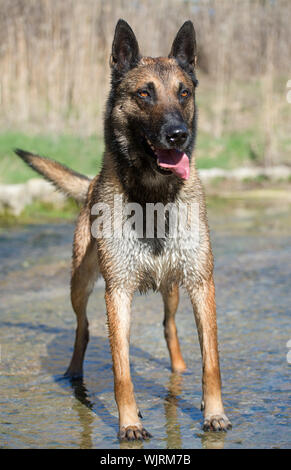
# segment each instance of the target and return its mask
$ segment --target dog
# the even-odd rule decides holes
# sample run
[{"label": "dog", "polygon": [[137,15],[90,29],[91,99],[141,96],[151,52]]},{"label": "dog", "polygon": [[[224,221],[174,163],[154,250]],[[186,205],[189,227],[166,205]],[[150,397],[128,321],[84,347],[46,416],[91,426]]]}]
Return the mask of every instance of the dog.
[{"label": "dog", "polygon": [[[135,291],[147,292],[150,288],[160,292],[164,303],[164,332],[173,372],[182,373],[186,367],[180,348],[175,321],[179,297],[179,287],[185,287],[193,306],[202,355],[202,397],[201,408],[204,412],[203,429],[207,431],[226,431],[232,426],[224,411],[221,394],[221,382],[217,338],[215,291],[213,276],[213,261],[203,189],[197,172],[193,153],[196,136],[197,114],[195,95],[198,82],[196,76],[196,42],[194,26],[191,21],[186,21],[177,33],[168,57],[151,58],[142,56],[134,33],[125,20],[119,20],[116,26],[110,59],[111,75],[111,88],[105,112],[105,149],[101,173],[91,180],[50,159],[17,149],[16,153],[29,165],[66,194],[82,203],[74,234],[71,286],[71,301],[77,320],[77,325],[73,356],[65,375],[74,379],[82,376],[84,356],[89,338],[86,305],[99,273],[104,277],[109,336],[113,363],[115,397],[119,414],[119,439],[124,440],[141,440],[151,438],[150,434],[142,425],[130,373],[129,340],[131,301]],[[143,228],[139,231],[134,224],[127,225],[136,203],[142,210],[157,205],[197,204],[198,220],[192,231],[186,249],[183,238],[170,236],[169,210],[156,214],[149,228],[154,230],[151,237]],[[99,229],[112,223],[117,198],[119,202],[118,216],[127,226],[127,236],[93,236],[92,226],[97,223]],[[158,231],[162,222],[166,226],[162,237]],[[95,208],[101,202],[103,210]],[[143,212],[142,221],[146,219]]]}]

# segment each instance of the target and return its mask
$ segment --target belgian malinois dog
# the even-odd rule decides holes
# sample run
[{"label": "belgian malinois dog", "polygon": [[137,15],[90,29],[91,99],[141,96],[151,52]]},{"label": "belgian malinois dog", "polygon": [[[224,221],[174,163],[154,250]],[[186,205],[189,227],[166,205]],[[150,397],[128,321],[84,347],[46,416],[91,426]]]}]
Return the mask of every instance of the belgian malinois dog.
[{"label": "belgian malinois dog", "polygon": [[[73,355],[65,375],[71,378],[82,377],[84,357],[89,337],[86,309],[88,299],[98,275],[102,273],[106,287],[105,295],[110,343],[113,363],[115,396],[119,414],[119,439],[146,439],[151,436],[142,425],[130,373],[129,341],[131,303],[135,290],[145,292],[152,288],[162,294],[164,305],[164,333],[170,356],[172,371],[180,373],[186,368],[180,349],[175,320],[180,286],[186,288],[192,303],[201,347],[203,376],[201,408],[204,412],[204,430],[222,431],[232,427],[224,412],[221,394],[221,383],[218,352],[215,295],[213,276],[213,258],[210,241],[203,190],[196,170],[193,152],[196,134],[196,115],[195,94],[197,83],[195,72],[196,58],[196,44],[194,27],[191,21],[185,22],[176,35],[169,56],[156,58],[141,56],[137,40],[130,26],[123,20],[119,20],[116,27],[110,61],[112,76],[110,94],[107,103],[105,118],[105,149],[101,173],[92,180],[71,170],[52,160],[20,150],[15,151],[23,160],[57,187],[83,204],[75,229],[71,286],[71,300],[77,319],[76,335]],[[198,221],[190,236],[194,244],[186,247],[180,237],[169,237],[169,213],[154,215],[154,236],[148,237],[131,225],[126,236],[93,236],[92,227],[100,215],[93,208],[100,202],[110,208],[105,225],[112,222],[116,197],[120,198],[119,216],[128,220],[122,211],[126,205],[137,204],[144,210],[148,204],[196,204],[198,208]],[[157,229],[162,221],[168,227],[163,237],[159,236]]]}]

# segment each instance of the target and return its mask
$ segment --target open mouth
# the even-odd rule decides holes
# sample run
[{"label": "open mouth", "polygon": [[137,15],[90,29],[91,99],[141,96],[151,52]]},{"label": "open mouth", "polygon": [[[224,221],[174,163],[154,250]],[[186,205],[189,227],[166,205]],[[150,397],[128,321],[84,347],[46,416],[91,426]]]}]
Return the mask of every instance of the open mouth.
[{"label": "open mouth", "polygon": [[189,160],[188,156],[184,152],[177,149],[164,149],[155,147],[146,137],[146,143],[150,150],[150,154],[156,159],[155,163],[158,171],[163,174],[174,174],[180,178],[187,180],[189,177],[190,171],[189,164]]}]

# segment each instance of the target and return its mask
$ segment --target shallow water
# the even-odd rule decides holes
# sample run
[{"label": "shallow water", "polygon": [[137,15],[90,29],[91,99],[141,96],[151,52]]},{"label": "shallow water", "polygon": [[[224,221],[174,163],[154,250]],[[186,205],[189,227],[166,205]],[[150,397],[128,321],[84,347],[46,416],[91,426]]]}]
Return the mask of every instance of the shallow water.
[{"label": "shallow water", "polygon": [[0,231],[1,359],[1,406],[0,447],[5,448],[162,448],[291,448],[290,429],[290,366],[287,362],[287,341],[291,338],[290,323],[291,296],[290,291],[291,258],[290,207],[250,208],[242,204],[235,207],[210,211],[210,221],[215,259],[215,275],[217,294],[219,338],[225,409],[233,424],[233,430],[227,433],[205,433],[201,430],[202,416],[200,411],[201,389],[201,363],[199,345],[190,303],[182,293],[177,320],[182,349],[188,368],[184,376],[172,375],[162,329],[162,303],[158,294],[136,297],[133,306],[131,340],[131,363],[137,401],[144,417],[144,425],[154,436],[149,442],[120,444],[116,437],[118,429],[117,411],[113,396],[113,379],[110,352],[107,337],[103,282],[99,281],[89,303],[89,314],[91,338],[87,351],[83,383],[71,384],[62,377],[71,356],[74,337],[75,319],[70,306],[69,293],[70,261],[73,230],[72,224],[26,226],[20,229]]}]

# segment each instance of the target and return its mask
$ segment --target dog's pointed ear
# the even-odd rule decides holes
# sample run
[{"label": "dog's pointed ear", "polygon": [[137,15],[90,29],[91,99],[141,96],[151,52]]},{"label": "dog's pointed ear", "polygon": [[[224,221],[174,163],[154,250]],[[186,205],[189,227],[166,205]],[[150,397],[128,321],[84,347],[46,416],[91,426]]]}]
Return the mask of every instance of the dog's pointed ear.
[{"label": "dog's pointed ear", "polygon": [[139,49],[138,43],[134,33],[128,23],[121,19],[117,22],[112,47],[112,54],[110,59],[110,63],[112,70],[117,72],[121,75],[128,71],[137,64],[140,58]]},{"label": "dog's pointed ear", "polygon": [[192,72],[196,64],[197,56],[196,43],[196,39],[195,30],[192,22],[189,20],[184,23],[178,32],[174,40],[171,51],[168,57],[171,58],[175,58],[179,65],[188,72]]}]

